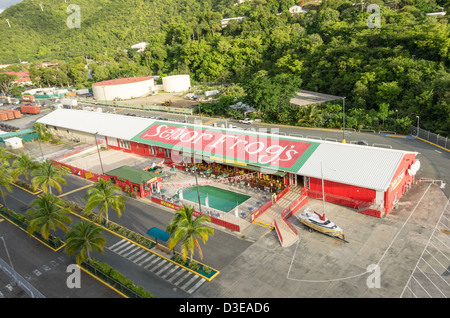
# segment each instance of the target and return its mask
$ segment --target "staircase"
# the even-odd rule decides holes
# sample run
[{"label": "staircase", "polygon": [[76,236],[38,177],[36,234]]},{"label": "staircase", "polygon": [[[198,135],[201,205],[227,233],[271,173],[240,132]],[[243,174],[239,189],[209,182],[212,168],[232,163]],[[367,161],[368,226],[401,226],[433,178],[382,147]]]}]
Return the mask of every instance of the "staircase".
[{"label": "staircase", "polygon": [[[298,236],[295,228],[284,220],[282,216],[282,212],[289,208],[301,195],[301,188],[296,186],[291,186],[286,194],[280,199],[273,204],[270,208],[257,218],[255,222],[263,226],[274,228],[276,231],[280,240],[281,245],[285,247],[289,246],[294,243],[298,240]],[[304,201],[299,201],[295,206],[297,206]],[[305,197],[306,201],[307,199],[306,195]]]}]

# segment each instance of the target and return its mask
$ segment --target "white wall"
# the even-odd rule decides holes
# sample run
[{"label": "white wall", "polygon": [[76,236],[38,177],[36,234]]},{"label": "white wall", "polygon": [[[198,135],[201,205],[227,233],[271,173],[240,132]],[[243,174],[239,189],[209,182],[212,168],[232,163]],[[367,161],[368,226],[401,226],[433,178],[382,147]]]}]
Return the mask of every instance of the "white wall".
[{"label": "white wall", "polygon": [[154,90],[154,81],[152,77],[151,79],[143,81],[131,83],[122,84],[114,85],[94,85],[92,86],[94,98],[97,100],[114,100],[117,96],[121,99],[128,99],[145,96],[152,93]]},{"label": "white wall", "polygon": [[191,85],[190,84],[190,79],[189,75],[172,75],[174,76],[169,76],[162,78],[163,86],[164,91],[169,92],[180,92],[189,90]]}]

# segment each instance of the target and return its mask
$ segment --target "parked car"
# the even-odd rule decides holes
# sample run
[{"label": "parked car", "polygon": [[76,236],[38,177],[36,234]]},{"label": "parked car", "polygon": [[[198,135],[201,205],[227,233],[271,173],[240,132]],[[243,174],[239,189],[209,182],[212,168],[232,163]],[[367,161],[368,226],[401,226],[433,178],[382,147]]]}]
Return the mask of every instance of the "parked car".
[{"label": "parked car", "polygon": [[254,123],[252,122],[254,121],[248,118],[244,118],[246,119],[239,120],[239,123],[250,124]]}]

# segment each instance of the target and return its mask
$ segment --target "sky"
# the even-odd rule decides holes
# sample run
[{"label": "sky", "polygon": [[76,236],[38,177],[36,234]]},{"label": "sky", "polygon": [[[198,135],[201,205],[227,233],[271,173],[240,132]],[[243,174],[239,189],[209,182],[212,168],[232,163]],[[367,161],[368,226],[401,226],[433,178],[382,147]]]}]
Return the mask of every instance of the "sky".
[{"label": "sky", "polygon": [[5,9],[12,5],[16,4],[22,1],[23,0],[0,0],[0,13]]}]

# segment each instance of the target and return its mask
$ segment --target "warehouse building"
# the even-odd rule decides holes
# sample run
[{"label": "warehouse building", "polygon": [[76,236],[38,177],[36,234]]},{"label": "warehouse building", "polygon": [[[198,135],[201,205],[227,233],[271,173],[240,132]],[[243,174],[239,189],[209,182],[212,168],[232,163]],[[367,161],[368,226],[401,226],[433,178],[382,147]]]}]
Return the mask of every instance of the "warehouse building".
[{"label": "warehouse building", "polygon": [[[230,167],[236,170],[256,172],[259,178],[270,176],[274,184],[281,184],[282,188],[289,186],[298,186],[307,189],[308,197],[322,199],[322,181],[323,182],[326,201],[350,207],[362,213],[380,217],[391,211],[412,183],[420,164],[414,152],[380,148],[263,133],[165,121],[112,114],[60,109],[41,118],[37,121],[44,124],[52,131],[65,131],[69,134],[95,135],[104,140],[104,144],[109,148],[146,156],[161,158],[165,163],[181,168],[194,161],[214,166],[218,165]],[[274,192],[281,189],[274,187],[269,189]]]},{"label": "warehouse building", "polygon": [[95,100],[116,100],[129,99],[146,96],[153,93],[155,90],[155,85],[153,77],[134,77],[130,78],[123,78],[103,81],[95,83],[92,86],[93,95]]}]

